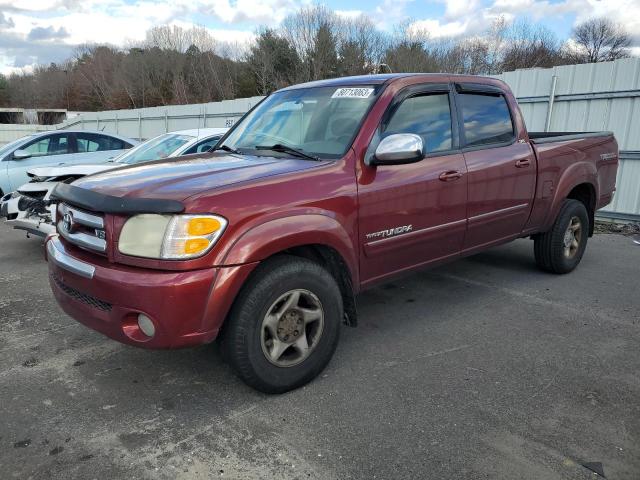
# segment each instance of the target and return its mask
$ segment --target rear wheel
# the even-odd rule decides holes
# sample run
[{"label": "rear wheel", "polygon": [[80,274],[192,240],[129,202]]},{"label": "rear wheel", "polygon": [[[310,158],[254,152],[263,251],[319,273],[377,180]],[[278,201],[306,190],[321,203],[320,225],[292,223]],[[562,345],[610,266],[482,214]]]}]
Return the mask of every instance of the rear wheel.
[{"label": "rear wheel", "polygon": [[306,259],[283,255],[272,259],[259,266],[255,274],[244,287],[235,303],[222,333],[222,348],[225,357],[241,379],[254,388],[267,393],[280,393],[302,386],[317,376],[329,362],[337,345],[343,310],[341,292],[333,276],[318,264]]},{"label": "rear wheel", "polygon": [[562,274],[572,271],[580,262],[586,248],[589,229],[589,218],[588,213],[583,203],[574,199],[565,200],[551,229],[548,232],[534,236],[534,251],[536,262],[540,268],[546,271]]}]

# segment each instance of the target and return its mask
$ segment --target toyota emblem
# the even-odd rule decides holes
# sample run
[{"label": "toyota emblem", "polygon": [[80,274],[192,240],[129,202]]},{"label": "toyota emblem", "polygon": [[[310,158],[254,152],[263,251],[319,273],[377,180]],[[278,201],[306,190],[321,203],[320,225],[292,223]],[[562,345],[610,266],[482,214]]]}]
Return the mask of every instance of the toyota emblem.
[{"label": "toyota emblem", "polygon": [[73,228],[74,228],[74,223],[72,214],[69,212],[64,214],[63,219],[63,224],[64,228],[67,232],[71,233]]}]

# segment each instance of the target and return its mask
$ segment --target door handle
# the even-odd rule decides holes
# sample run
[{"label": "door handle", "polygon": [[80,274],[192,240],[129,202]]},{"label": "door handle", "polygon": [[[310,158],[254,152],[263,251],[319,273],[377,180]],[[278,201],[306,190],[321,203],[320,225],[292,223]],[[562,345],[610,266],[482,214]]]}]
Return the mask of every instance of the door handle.
[{"label": "door handle", "polygon": [[519,160],[515,163],[516,168],[522,168],[530,166],[531,163],[529,159],[527,158]]},{"label": "door handle", "polygon": [[462,177],[462,173],[458,171],[452,170],[453,171],[448,171],[444,172],[439,175],[439,180],[447,182],[456,180]]}]

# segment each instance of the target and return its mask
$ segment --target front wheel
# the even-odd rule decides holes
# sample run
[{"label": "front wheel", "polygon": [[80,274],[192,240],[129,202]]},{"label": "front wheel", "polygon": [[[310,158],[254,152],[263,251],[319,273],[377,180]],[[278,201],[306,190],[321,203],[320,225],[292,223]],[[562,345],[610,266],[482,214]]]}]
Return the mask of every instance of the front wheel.
[{"label": "front wheel", "polygon": [[534,252],[537,265],[543,270],[561,274],[570,272],[579,264],[585,251],[589,232],[589,216],[583,203],[574,199],[565,200],[551,229],[547,232],[534,236]]},{"label": "front wheel", "polygon": [[317,376],[329,362],[337,345],[343,310],[341,292],[333,276],[321,266],[307,259],[283,255],[266,261],[259,267],[238,296],[222,333],[222,347],[224,356],[241,379],[254,388],[266,393],[281,393],[304,385]]}]

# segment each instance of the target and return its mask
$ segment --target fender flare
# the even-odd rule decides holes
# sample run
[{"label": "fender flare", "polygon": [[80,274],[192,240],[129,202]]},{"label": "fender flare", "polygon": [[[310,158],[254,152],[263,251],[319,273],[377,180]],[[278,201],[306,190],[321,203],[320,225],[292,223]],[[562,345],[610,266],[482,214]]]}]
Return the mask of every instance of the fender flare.
[{"label": "fender flare", "polygon": [[556,187],[555,194],[544,223],[544,227],[541,231],[548,231],[555,221],[559,212],[563,202],[575,187],[582,184],[590,184],[594,190],[596,204],[598,197],[598,177],[596,167],[591,163],[583,161],[578,163],[573,164],[566,169],[561,176]]},{"label": "fender flare", "polygon": [[348,269],[354,287],[359,286],[359,277],[358,260],[354,244],[344,227],[333,217],[317,213],[302,213],[269,220],[263,223],[251,227],[239,235],[223,256],[221,266],[237,265],[262,261],[273,255],[291,248],[307,245],[320,245],[330,247],[340,255]]}]

